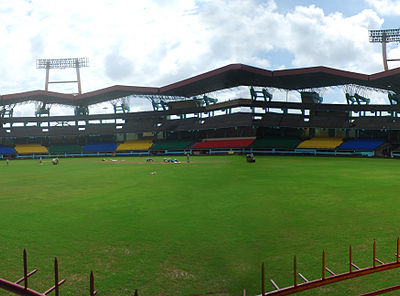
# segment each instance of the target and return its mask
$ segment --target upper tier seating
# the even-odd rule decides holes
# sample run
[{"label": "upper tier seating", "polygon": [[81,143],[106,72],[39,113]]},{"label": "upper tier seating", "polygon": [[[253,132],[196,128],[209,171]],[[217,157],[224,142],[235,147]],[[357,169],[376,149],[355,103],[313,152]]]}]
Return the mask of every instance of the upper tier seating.
[{"label": "upper tier seating", "polygon": [[166,130],[171,131],[184,131],[191,130],[195,129],[198,118],[187,118],[185,119],[163,120],[160,124],[157,128],[157,130],[162,131]]},{"label": "upper tier seating", "polygon": [[116,144],[114,143],[105,142],[103,143],[98,143],[86,144],[83,148],[83,152],[114,152],[116,148]]},{"label": "upper tier seating", "polygon": [[48,149],[46,147],[39,144],[19,144],[14,147],[15,151],[19,154],[24,154],[43,153],[48,153]]},{"label": "upper tier seating", "polygon": [[147,151],[152,145],[152,140],[128,140],[118,146],[116,150],[119,151]]},{"label": "upper tier seating", "polygon": [[162,141],[154,143],[152,147],[151,146],[151,150],[155,151],[156,150],[183,150],[187,148],[191,145],[192,141],[190,140],[169,140],[167,141]]},{"label": "upper tier seating", "polygon": [[297,147],[297,148],[302,149],[334,149],[343,143],[343,138],[335,137],[326,138],[324,137],[317,137],[301,142]]},{"label": "upper tier seating", "polygon": [[201,130],[219,128],[225,128],[243,126],[248,126],[252,124],[252,114],[242,113],[235,113],[233,114],[213,116],[206,118],[202,118],[198,120],[198,124],[196,125],[195,129]]},{"label": "upper tier seating", "polygon": [[386,142],[382,139],[356,139],[358,140],[354,140],[342,143],[338,148],[338,150],[367,150],[372,151],[376,149],[380,146]]},{"label": "upper tier seating", "polygon": [[253,142],[252,147],[255,148],[278,148],[293,149],[297,147],[301,141],[300,140],[296,138],[286,137],[269,137],[267,138],[257,139]]},{"label": "upper tier seating", "polygon": [[196,149],[203,149],[222,148],[236,148],[247,147],[253,143],[255,139],[253,138],[249,139],[249,138],[241,138],[237,139],[211,139],[203,140],[203,141],[196,144],[191,148]]},{"label": "upper tier seating", "polygon": [[51,145],[49,148],[49,152],[52,153],[81,153],[81,147],[78,145],[68,145],[58,144],[56,145]]},{"label": "upper tier seating", "polygon": [[363,129],[378,129],[377,126],[381,129],[392,128],[396,129],[400,127],[399,121],[394,118],[390,116],[361,116],[356,118],[355,118],[353,122],[353,126],[356,128]]}]

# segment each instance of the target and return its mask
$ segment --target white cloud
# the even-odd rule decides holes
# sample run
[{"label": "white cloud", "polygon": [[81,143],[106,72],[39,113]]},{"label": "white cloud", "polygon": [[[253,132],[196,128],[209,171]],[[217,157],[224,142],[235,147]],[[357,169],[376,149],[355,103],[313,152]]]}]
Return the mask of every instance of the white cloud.
[{"label": "white cloud", "polygon": [[105,72],[108,77],[113,80],[122,82],[130,76],[134,71],[134,66],[132,60],[127,57],[121,55],[118,49],[113,51],[105,57]]},{"label": "white cloud", "polygon": [[293,66],[302,67],[321,65],[368,73],[380,71],[381,67],[380,49],[368,42],[368,29],[379,28],[383,22],[373,10],[364,10],[351,17],[344,17],[341,13],[337,13],[325,15],[323,9],[313,5],[307,7],[299,5],[285,15],[276,11],[276,2],[270,1],[265,4],[258,4],[254,1],[247,1],[245,6],[241,1],[230,1],[228,5],[222,1],[214,1],[202,9],[199,15],[203,23],[207,24],[209,52],[205,55],[210,65],[220,65],[235,62],[247,63],[262,67],[268,67],[275,61],[271,61],[273,51],[286,50],[294,56],[293,61],[286,61],[286,68]]},{"label": "white cloud", "polygon": [[370,4],[380,15],[392,16],[396,15],[400,15],[400,1],[398,0],[366,0],[366,2]]},{"label": "white cloud", "polygon": [[368,42],[368,29],[379,27],[384,22],[371,10],[364,10],[354,16],[346,18],[340,13],[325,15],[322,9],[313,5],[309,7],[298,7],[292,12],[288,13],[285,17],[289,38],[285,40],[285,47],[293,53],[295,57],[293,63],[296,66],[303,67],[315,65],[322,65],[345,69],[360,72],[365,72],[369,73],[379,71],[379,52]]}]

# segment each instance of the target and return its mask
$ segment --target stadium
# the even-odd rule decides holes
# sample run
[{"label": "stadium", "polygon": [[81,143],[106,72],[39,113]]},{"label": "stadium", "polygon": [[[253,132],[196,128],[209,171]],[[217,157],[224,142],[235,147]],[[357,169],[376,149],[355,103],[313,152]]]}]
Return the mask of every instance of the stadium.
[{"label": "stadium", "polygon": [[[30,158],[58,156],[63,157],[83,156],[177,154],[214,154],[231,152],[274,154],[320,154],[395,157],[399,139],[400,121],[398,121],[400,94],[399,69],[368,75],[323,67],[271,71],[240,64],[233,64],[162,87],[115,86],[86,93],[69,94],[38,90],[1,96],[2,127],[0,133],[2,146],[0,152],[3,157]],[[328,87],[344,87],[347,104],[325,104],[318,90]],[[244,86],[249,88],[248,98],[234,97],[221,102],[207,94]],[[278,89],[286,91],[298,91],[301,95],[301,102],[275,101],[270,89]],[[381,105],[369,104],[370,99],[357,93],[370,89],[388,93],[388,104]],[[14,106],[33,101],[36,106],[35,117],[13,117]],[[129,112],[129,101],[144,97],[151,102],[153,110],[140,112]],[[89,114],[89,106],[110,101],[114,112],[110,114]],[[74,107],[74,116],[52,116],[50,106],[55,104]]]},{"label": "stadium", "polygon": [[[0,287],[18,295],[46,295],[52,292],[78,295],[97,295],[125,295],[285,295],[310,289],[310,295],[351,295],[374,290],[379,294],[398,289],[399,257],[392,254],[396,249],[397,229],[397,193],[398,162],[392,158],[400,157],[400,68],[368,75],[325,67],[302,68],[272,71],[241,64],[232,64],[161,87],[125,86],[119,85],[81,94],[79,74],[77,94],[68,94],[49,91],[46,79],[46,89],[0,96],[2,126],[0,130],[2,165],[1,207],[3,238]],[[321,90],[332,87],[343,88],[347,104],[324,103]],[[36,108],[34,117],[13,116],[15,106],[33,102]],[[151,103],[152,110],[130,112],[131,101],[144,98]],[[387,104],[371,104],[366,94],[371,90],[387,94]],[[91,114],[88,109],[99,102],[113,105],[113,112],[106,114]],[[86,59],[46,60],[45,68],[67,62],[78,69]],[[301,101],[274,100],[275,90],[299,94]],[[52,105],[64,105],[74,109],[74,115],[53,116]],[[248,90],[247,96],[236,97],[230,90],[241,87]],[[222,101],[217,96],[224,91],[234,95]],[[255,163],[246,163],[246,155],[254,155]],[[320,273],[320,253],[323,248],[322,277]],[[372,274],[372,276],[341,282],[346,279]],[[57,257],[54,272],[51,261],[52,256]],[[59,159],[59,166],[52,165],[51,159]],[[350,244],[350,271],[347,259]],[[22,266],[20,252],[24,249],[24,253]]]}]

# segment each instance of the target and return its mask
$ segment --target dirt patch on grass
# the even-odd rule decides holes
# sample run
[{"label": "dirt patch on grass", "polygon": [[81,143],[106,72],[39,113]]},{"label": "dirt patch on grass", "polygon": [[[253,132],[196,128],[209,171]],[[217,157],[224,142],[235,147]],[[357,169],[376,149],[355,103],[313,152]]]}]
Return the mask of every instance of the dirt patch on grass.
[{"label": "dirt patch on grass", "polygon": [[88,276],[85,274],[75,273],[68,276],[68,281],[72,283],[86,282],[85,283],[88,281]]},{"label": "dirt patch on grass", "polygon": [[194,275],[189,273],[184,270],[180,269],[167,267],[164,272],[164,276],[171,280],[181,280],[192,279],[195,277]]}]

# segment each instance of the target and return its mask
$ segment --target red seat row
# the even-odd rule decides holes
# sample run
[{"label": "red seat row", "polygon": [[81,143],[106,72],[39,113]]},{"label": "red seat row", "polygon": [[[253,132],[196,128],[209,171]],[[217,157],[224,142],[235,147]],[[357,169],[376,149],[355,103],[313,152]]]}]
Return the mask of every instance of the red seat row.
[{"label": "red seat row", "polygon": [[229,139],[225,140],[208,140],[200,142],[196,144],[191,148],[195,149],[202,149],[223,148],[236,148],[247,147],[254,142],[255,139]]}]

